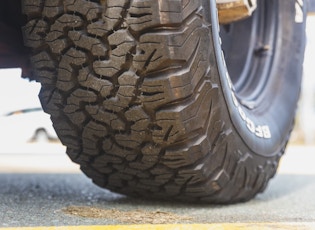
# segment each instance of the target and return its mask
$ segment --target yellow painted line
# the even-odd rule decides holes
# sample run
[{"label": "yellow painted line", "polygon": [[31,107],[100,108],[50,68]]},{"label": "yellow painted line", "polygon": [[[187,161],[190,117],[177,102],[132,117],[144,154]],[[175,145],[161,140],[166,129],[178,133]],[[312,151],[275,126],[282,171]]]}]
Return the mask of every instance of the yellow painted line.
[{"label": "yellow painted line", "polygon": [[313,223],[303,222],[299,223],[295,222],[296,223],[240,223],[204,224],[181,224],[159,225],[120,225],[110,226],[112,225],[104,226],[72,226],[50,227],[24,227],[4,228],[0,228],[0,230],[270,230],[278,229],[285,230],[310,230],[315,229],[315,222]]}]

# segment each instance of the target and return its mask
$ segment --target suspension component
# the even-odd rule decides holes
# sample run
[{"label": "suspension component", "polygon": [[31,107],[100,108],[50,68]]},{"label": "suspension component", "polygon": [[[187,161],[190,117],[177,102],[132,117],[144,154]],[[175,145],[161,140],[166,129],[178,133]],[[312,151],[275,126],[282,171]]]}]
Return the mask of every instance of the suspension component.
[{"label": "suspension component", "polygon": [[245,18],[251,16],[253,12],[256,8],[257,6],[257,0],[216,0],[218,11],[220,24],[228,24]]}]

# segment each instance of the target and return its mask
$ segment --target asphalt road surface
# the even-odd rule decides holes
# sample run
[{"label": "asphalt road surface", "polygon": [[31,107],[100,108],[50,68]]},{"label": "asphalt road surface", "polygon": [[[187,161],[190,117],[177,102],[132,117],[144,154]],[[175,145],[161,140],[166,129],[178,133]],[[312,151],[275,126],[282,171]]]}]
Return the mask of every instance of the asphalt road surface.
[{"label": "asphalt road surface", "polygon": [[[57,153],[51,154],[42,154],[36,150],[32,153],[0,153],[0,227],[57,226],[140,224],[200,223],[315,223],[315,166],[315,147],[307,147],[291,146],[283,158],[277,175],[271,182],[264,193],[260,194],[250,202],[225,206],[217,205],[189,204],[143,200],[139,198],[132,198],[119,195],[97,187],[92,182],[79,172],[78,167],[74,165],[61,153],[62,147],[52,144],[45,148]],[[23,147],[24,152],[31,151],[31,148]]]}]

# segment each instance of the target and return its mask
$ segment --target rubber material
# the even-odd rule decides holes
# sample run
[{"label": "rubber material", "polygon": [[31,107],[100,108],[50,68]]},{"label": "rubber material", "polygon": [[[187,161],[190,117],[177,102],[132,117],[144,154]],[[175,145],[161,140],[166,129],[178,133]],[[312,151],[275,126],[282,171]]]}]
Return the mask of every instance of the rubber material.
[{"label": "rubber material", "polygon": [[[136,196],[216,203],[230,203],[248,200],[263,190],[276,171],[279,159],[283,153],[292,125],[300,84],[295,84],[289,89],[285,88],[288,84],[278,85],[286,80],[299,82],[304,42],[301,32],[305,23],[294,22],[296,1],[273,1],[279,4],[276,43],[281,51],[273,53],[273,71],[278,72],[266,78],[271,85],[266,84],[262,91],[268,101],[273,97],[277,106],[289,116],[275,117],[273,109],[256,112],[265,102],[258,103],[254,109],[249,109],[237,99],[238,92],[233,89],[222,55],[215,1],[187,0],[160,1],[152,0],[111,0],[101,1],[69,0],[60,1],[24,0],[23,5],[24,12],[28,17],[28,23],[24,26],[25,44],[33,49],[32,63],[36,79],[42,83],[40,97],[44,110],[50,114],[57,133],[63,144],[67,146],[67,153],[73,161],[81,165],[82,171],[98,185],[116,192]],[[265,129],[261,138],[248,132],[249,125],[245,123],[239,108],[246,109],[247,117],[260,124],[262,119],[267,114],[266,124],[272,132],[279,129],[279,135],[270,137]],[[290,19],[291,26],[284,26],[281,16]],[[291,95],[278,96],[276,92],[287,92]],[[295,61],[296,65],[294,69],[289,65]],[[289,32],[285,37],[280,33]],[[279,80],[272,80],[277,76]]]}]

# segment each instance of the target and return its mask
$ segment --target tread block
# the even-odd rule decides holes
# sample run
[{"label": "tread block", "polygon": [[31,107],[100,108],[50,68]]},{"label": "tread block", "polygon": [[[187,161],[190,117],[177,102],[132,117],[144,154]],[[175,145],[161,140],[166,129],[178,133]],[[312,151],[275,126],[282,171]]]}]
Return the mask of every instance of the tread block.
[{"label": "tread block", "polygon": [[49,18],[53,18],[63,13],[62,0],[46,0],[44,3],[44,7],[42,12],[43,16]]},{"label": "tread block", "polygon": [[86,108],[87,111],[90,115],[92,117],[96,120],[100,122],[104,123],[110,127],[114,130],[122,131],[125,130],[125,124],[116,114],[109,112],[105,111],[102,107],[99,106],[87,105]]},{"label": "tread block", "polygon": [[48,25],[46,21],[38,19],[32,19],[34,20],[30,20],[23,28],[23,37],[25,38],[24,41],[25,46],[27,46],[33,48],[37,48],[43,45],[44,44],[44,40],[43,37],[45,36],[48,29]]},{"label": "tread block", "polygon": [[71,40],[73,41],[76,46],[88,50],[86,51],[90,51],[93,55],[98,57],[105,56],[106,52],[107,54],[107,49],[105,45],[101,43],[101,42],[99,39],[90,37],[90,36],[85,35],[81,32],[77,31],[69,31],[68,35]]},{"label": "tread block", "polygon": [[100,145],[105,137],[106,137],[108,133],[106,127],[93,121],[91,121],[84,127],[82,135],[84,137],[83,140],[83,151],[85,154],[89,154],[91,156],[98,155],[102,152],[101,151]]},{"label": "tread block", "polygon": [[67,102],[63,111],[71,121],[75,124],[79,126],[83,124],[88,118],[86,114],[84,111],[83,104],[89,104],[97,101],[97,96],[94,92],[81,89],[77,89],[68,97]]},{"label": "tread block", "polygon": [[174,150],[166,150],[166,152],[162,158],[162,160],[163,164],[170,168],[174,168],[174,169],[183,167],[195,164],[196,163],[205,157],[209,152],[211,148],[211,144],[208,139],[206,135],[204,135],[192,144],[184,148],[182,148]]},{"label": "tread block", "polygon": [[85,87],[89,89],[96,90],[94,91],[99,92],[102,97],[105,98],[111,95],[111,92],[114,88],[113,83],[105,79],[100,78],[96,76],[87,68],[84,68],[79,70],[78,81],[80,85]]},{"label": "tread block", "polygon": [[87,29],[88,33],[101,37],[105,36],[106,35],[110,32],[115,31],[115,28],[119,28],[119,27],[123,22],[123,13],[125,12],[125,8],[129,0],[107,0],[105,3],[105,11],[102,15],[101,19],[94,22],[91,22],[87,27]]},{"label": "tread block", "polygon": [[49,54],[45,51],[43,51],[31,57],[31,61],[34,74],[37,76],[37,80],[41,82],[41,84],[51,85],[55,84],[56,81],[57,65],[55,61],[53,61]]},{"label": "tread block", "polygon": [[195,130],[203,129],[207,123],[209,117],[211,113],[211,101],[208,99],[213,97],[210,95],[213,94],[217,91],[213,88],[209,82],[206,82],[201,86],[199,91],[194,99],[184,105],[173,108],[175,109],[170,109],[159,111],[156,115],[156,124],[162,129],[153,131],[153,138],[156,143],[168,143],[166,144],[174,143],[181,138]]},{"label": "tread block", "polygon": [[57,54],[61,54],[69,45],[69,43],[65,37],[65,34],[67,34],[67,31],[74,29],[72,28],[77,28],[82,26],[83,24],[82,18],[79,17],[79,16],[67,14],[64,14],[58,18],[51,27],[49,32],[45,37],[45,41],[50,47],[52,53]]},{"label": "tread block", "polygon": [[117,92],[115,97],[110,98],[107,100],[103,102],[103,106],[110,110],[117,112],[127,109],[130,107],[131,103],[136,97],[136,90],[140,77],[138,76],[134,73],[130,71],[128,71],[121,74],[118,78],[118,82],[119,84]]},{"label": "tread block", "polygon": [[200,0],[192,0],[188,2],[181,0],[162,1],[150,0],[136,0],[132,2],[128,12],[127,22],[131,29],[136,31],[140,31],[154,27],[171,26],[177,26],[189,16],[193,12],[197,10],[200,5]]},{"label": "tread block", "polygon": [[74,88],[77,84],[77,79],[78,71],[75,67],[79,68],[87,61],[85,52],[79,51],[73,48],[72,48],[60,59],[62,59],[58,67],[57,84],[56,83],[57,88],[64,91],[68,91]]},{"label": "tread block", "polygon": [[148,138],[147,133],[148,128],[149,124],[150,124],[148,115],[140,108],[142,107],[134,107],[125,112],[125,116],[128,121],[132,124],[130,128],[131,130],[129,134],[121,134],[115,135],[115,138],[118,143],[123,146],[126,147],[134,149],[137,148]]},{"label": "tread block", "polygon": [[[145,70],[149,73],[157,70],[182,68],[184,64],[188,62],[195,52],[198,47],[207,44],[207,35],[209,34],[209,30],[207,27],[203,27],[200,19],[196,17],[191,21],[189,21],[185,27],[181,31],[177,32],[167,33],[163,32],[147,33],[141,36],[137,48],[137,54],[134,58],[134,66],[140,70]],[[207,50],[201,48],[197,54],[201,56],[200,59],[206,60],[209,58]]]},{"label": "tread block", "polygon": [[91,1],[77,0],[65,0],[63,1],[67,11],[73,12],[75,13],[79,13],[84,16],[85,16],[88,21],[98,18],[99,13],[101,13],[102,12],[101,7],[100,5]]},{"label": "tread block", "polygon": [[43,0],[24,0],[22,6],[22,12],[29,15],[38,14],[40,15],[41,13],[42,8]]},{"label": "tread block", "polygon": [[126,66],[127,59],[127,55],[134,48],[135,44],[134,38],[130,35],[128,31],[124,30],[120,30],[113,33],[113,34],[108,37],[111,47],[112,45],[112,50],[109,56],[109,60],[97,61],[93,62],[93,67],[96,73],[102,76],[113,77],[120,72],[125,69],[124,66]]}]

